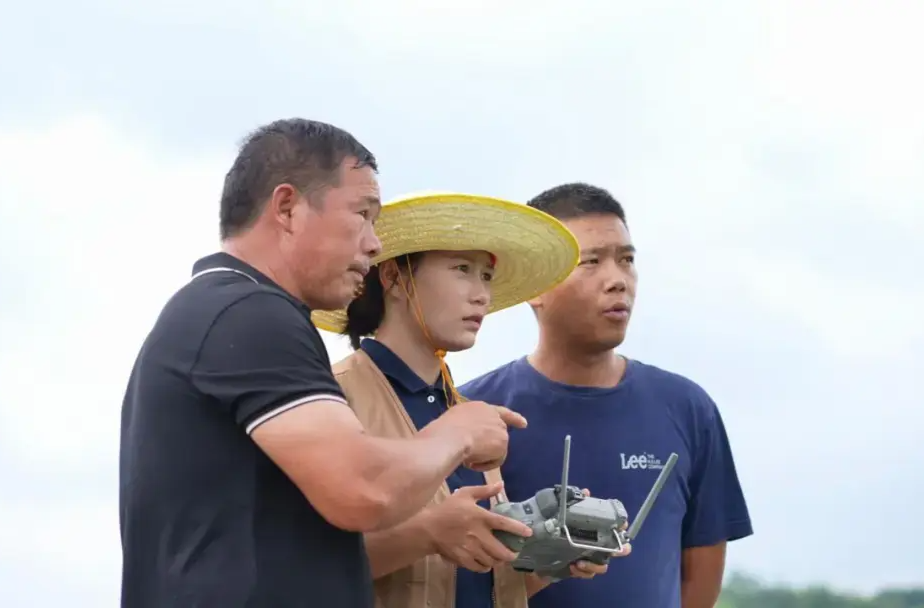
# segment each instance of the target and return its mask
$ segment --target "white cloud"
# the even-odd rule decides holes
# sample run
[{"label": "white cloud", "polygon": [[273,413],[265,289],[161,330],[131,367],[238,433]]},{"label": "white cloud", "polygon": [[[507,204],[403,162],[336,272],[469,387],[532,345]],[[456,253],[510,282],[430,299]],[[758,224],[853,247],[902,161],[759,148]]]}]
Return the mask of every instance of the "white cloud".
[{"label": "white cloud", "polygon": [[753,296],[756,305],[798,319],[812,335],[813,339],[820,340],[834,352],[856,356],[864,356],[873,352],[889,352],[896,356],[909,353],[924,337],[924,321],[921,316],[924,305],[924,288],[918,280],[915,285],[883,285],[870,276],[846,282],[817,271],[795,259],[762,259],[739,252],[740,277]]},{"label": "white cloud", "polygon": [[19,264],[27,265],[33,286],[28,290],[9,289],[9,299],[22,301],[31,314],[17,321],[0,352],[6,393],[19,399],[15,407],[3,408],[0,417],[16,416],[16,424],[3,425],[0,436],[22,462],[41,462],[50,467],[82,464],[90,457],[95,465],[111,461],[121,393],[139,344],[166,297],[183,282],[195,257],[217,246],[214,216],[221,164],[175,164],[155,161],[138,144],[117,135],[99,117],[76,117],[39,132],[9,132],[0,134],[0,165],[13,168],[0,190],[6,220],[2,229],[5,255],[17,255]]},{"label": "white cloud", "polygon": [[2,584],[7,605],[19,608],[45,608],[65,602],[70,606],[85,607],[116,606],[119,602],[121,567],[121,557],[119,552],[118,513],[117,506],[110,497],[87,498],[62,496],[51,500],[5,500],[0,507],[0,539],[0,581],[8,577]]}]

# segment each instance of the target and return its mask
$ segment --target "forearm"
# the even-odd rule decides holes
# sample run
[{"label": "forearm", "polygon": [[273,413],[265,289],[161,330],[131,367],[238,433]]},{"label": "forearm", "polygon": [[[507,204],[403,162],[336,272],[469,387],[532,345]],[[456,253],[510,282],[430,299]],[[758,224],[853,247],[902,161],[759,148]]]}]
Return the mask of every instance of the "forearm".
[{"label": "forearm", "polygon": [[533,573],[529,573],[525,575],[525,585],[527,598],[532,598],[535,594],[549,586],[551,583],[550,579],[543,578]]},{"label": "forearm", "polygon": [[418,560],[437,552],[427,529],[426,522],[429,514],[426,509],[406,521],[391,528],[365,534],[364,539],[373,579],[378,579],[409,566]]},{"label": "forearm", "polygon": [[714,581],[705,581],[694,579],[683,580],[681,586],[682,608],[714,608],[718,600],[721,590],[721,583],[716,584]]},{"label": "forearm", "polygon": [[684,549],[682,556],[681,588],[682,608],[713,608],[718,600],[720,594],[724,571],[725,553],[725,542],[718,545]]},{"label": "forearm", "polygon": [[398,440],[371,438],[361,462],[360,473],[362,481],[370,487],[370,491],[381,498],[382,512],[375,530],[384,530],[403,522],[426,506],[444,481],[464,460],[469,450],[470,441],[468,437],[450,428],[428,428],[409,440]]}]

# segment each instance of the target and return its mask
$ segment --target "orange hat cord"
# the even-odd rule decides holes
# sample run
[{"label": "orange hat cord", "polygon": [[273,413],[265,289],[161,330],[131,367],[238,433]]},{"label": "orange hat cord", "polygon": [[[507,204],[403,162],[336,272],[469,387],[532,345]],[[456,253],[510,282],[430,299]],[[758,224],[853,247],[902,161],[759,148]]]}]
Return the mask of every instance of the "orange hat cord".
[{"label": "orange hat cord", "polygon": [[446,350],[436,349],[428,330],[420,304],[418,299],[409,257],[405,255],[412,294],[405,282],[402,273],[398,272],[398,280],[408,299],[412,303],[414,312],[418,322],[426,338],[439,362],[440,372],[443,382],[443,389],[447,405],[451,406],[465,400],[458,392],[453,382],[445,360]]}]

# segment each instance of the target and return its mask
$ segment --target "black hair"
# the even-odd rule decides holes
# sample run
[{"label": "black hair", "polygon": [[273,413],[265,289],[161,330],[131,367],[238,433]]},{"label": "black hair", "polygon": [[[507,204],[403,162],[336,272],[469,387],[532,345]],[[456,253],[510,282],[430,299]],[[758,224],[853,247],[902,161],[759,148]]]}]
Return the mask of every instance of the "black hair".
[{"label": "black hair", "polygon": [[[359,349],[361,338],[375,333],[384,318],[385,310],[385,291],[380,279],[379,266],[373,266],[365,277],[361,294],[349,304],[346,311],[347,317],[347,323],[341,334],[347,335],[354,350]],[[424,252],[417,252],[402,256],[396,260],[400,272],[411,274],[415,272]]]},{"label": "black hair", "polygon": [[582,182],[575,182],[561,185],[548,189],[528,201],[527,205],[544,212],[560,220],[566,220],[593,214],[603,214],[614,215],[627,225],[625,213],[621,204],[605,189]]},{"label": "black hair", "polygon": [[220,203],[220,233],[222,240],[236,235],[251,225],[257,218],[263,206],[278,185],[288,183],[304,193],[321,187],[338,184],[340,166],[346,158],[355,157],[357,161],[355,168],[368,166],[377,172],[377,164],[374,155],[348,132],[327,123],[298,118],[276,121],[258,128],[245,138],[234,162],[226,175]]}]

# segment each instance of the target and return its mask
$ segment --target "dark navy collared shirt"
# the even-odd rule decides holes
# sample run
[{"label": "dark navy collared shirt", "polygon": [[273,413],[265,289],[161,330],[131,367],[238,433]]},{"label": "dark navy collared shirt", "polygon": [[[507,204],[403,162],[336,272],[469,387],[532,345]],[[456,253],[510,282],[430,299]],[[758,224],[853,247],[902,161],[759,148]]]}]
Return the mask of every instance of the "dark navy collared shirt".
[{"label": "dark navy collared shirt", "polygon": [[123,556],[121,605],[126,608],[278,606],[299,607],[373,608],[374,602],[372,579],[362,534],[338,529],[317,512],[299,489],[249,436],[256,427],[294,407],[311,408],[317,403],[347,401],[332,373],[326,348],[310,317],[310,309],[256,269],[225,252],[200,259],[193,268],[193,278],[167,301],[137,356],[124,397],[121,422],[119,507]]},{"label": "dark navy collared shirt", "polygon": [[[417,429],[419,430],[440,416],[448,408],[442,377],[431,385],[418,376],[394,353],[384,345],[368,337],[361,342],[361,349],[368,355],[387,378]],[[491,573],[476,573],[460,567],[457,572],[456,597],[456,608],[492,608],[492,597],[493,577]],[[485,485],[484,475],[464,467],[460,467],[446,480],[451,492],[463,486]],[[489,501],[483,501],[480,505],[485,508],[490,508]]]}]

